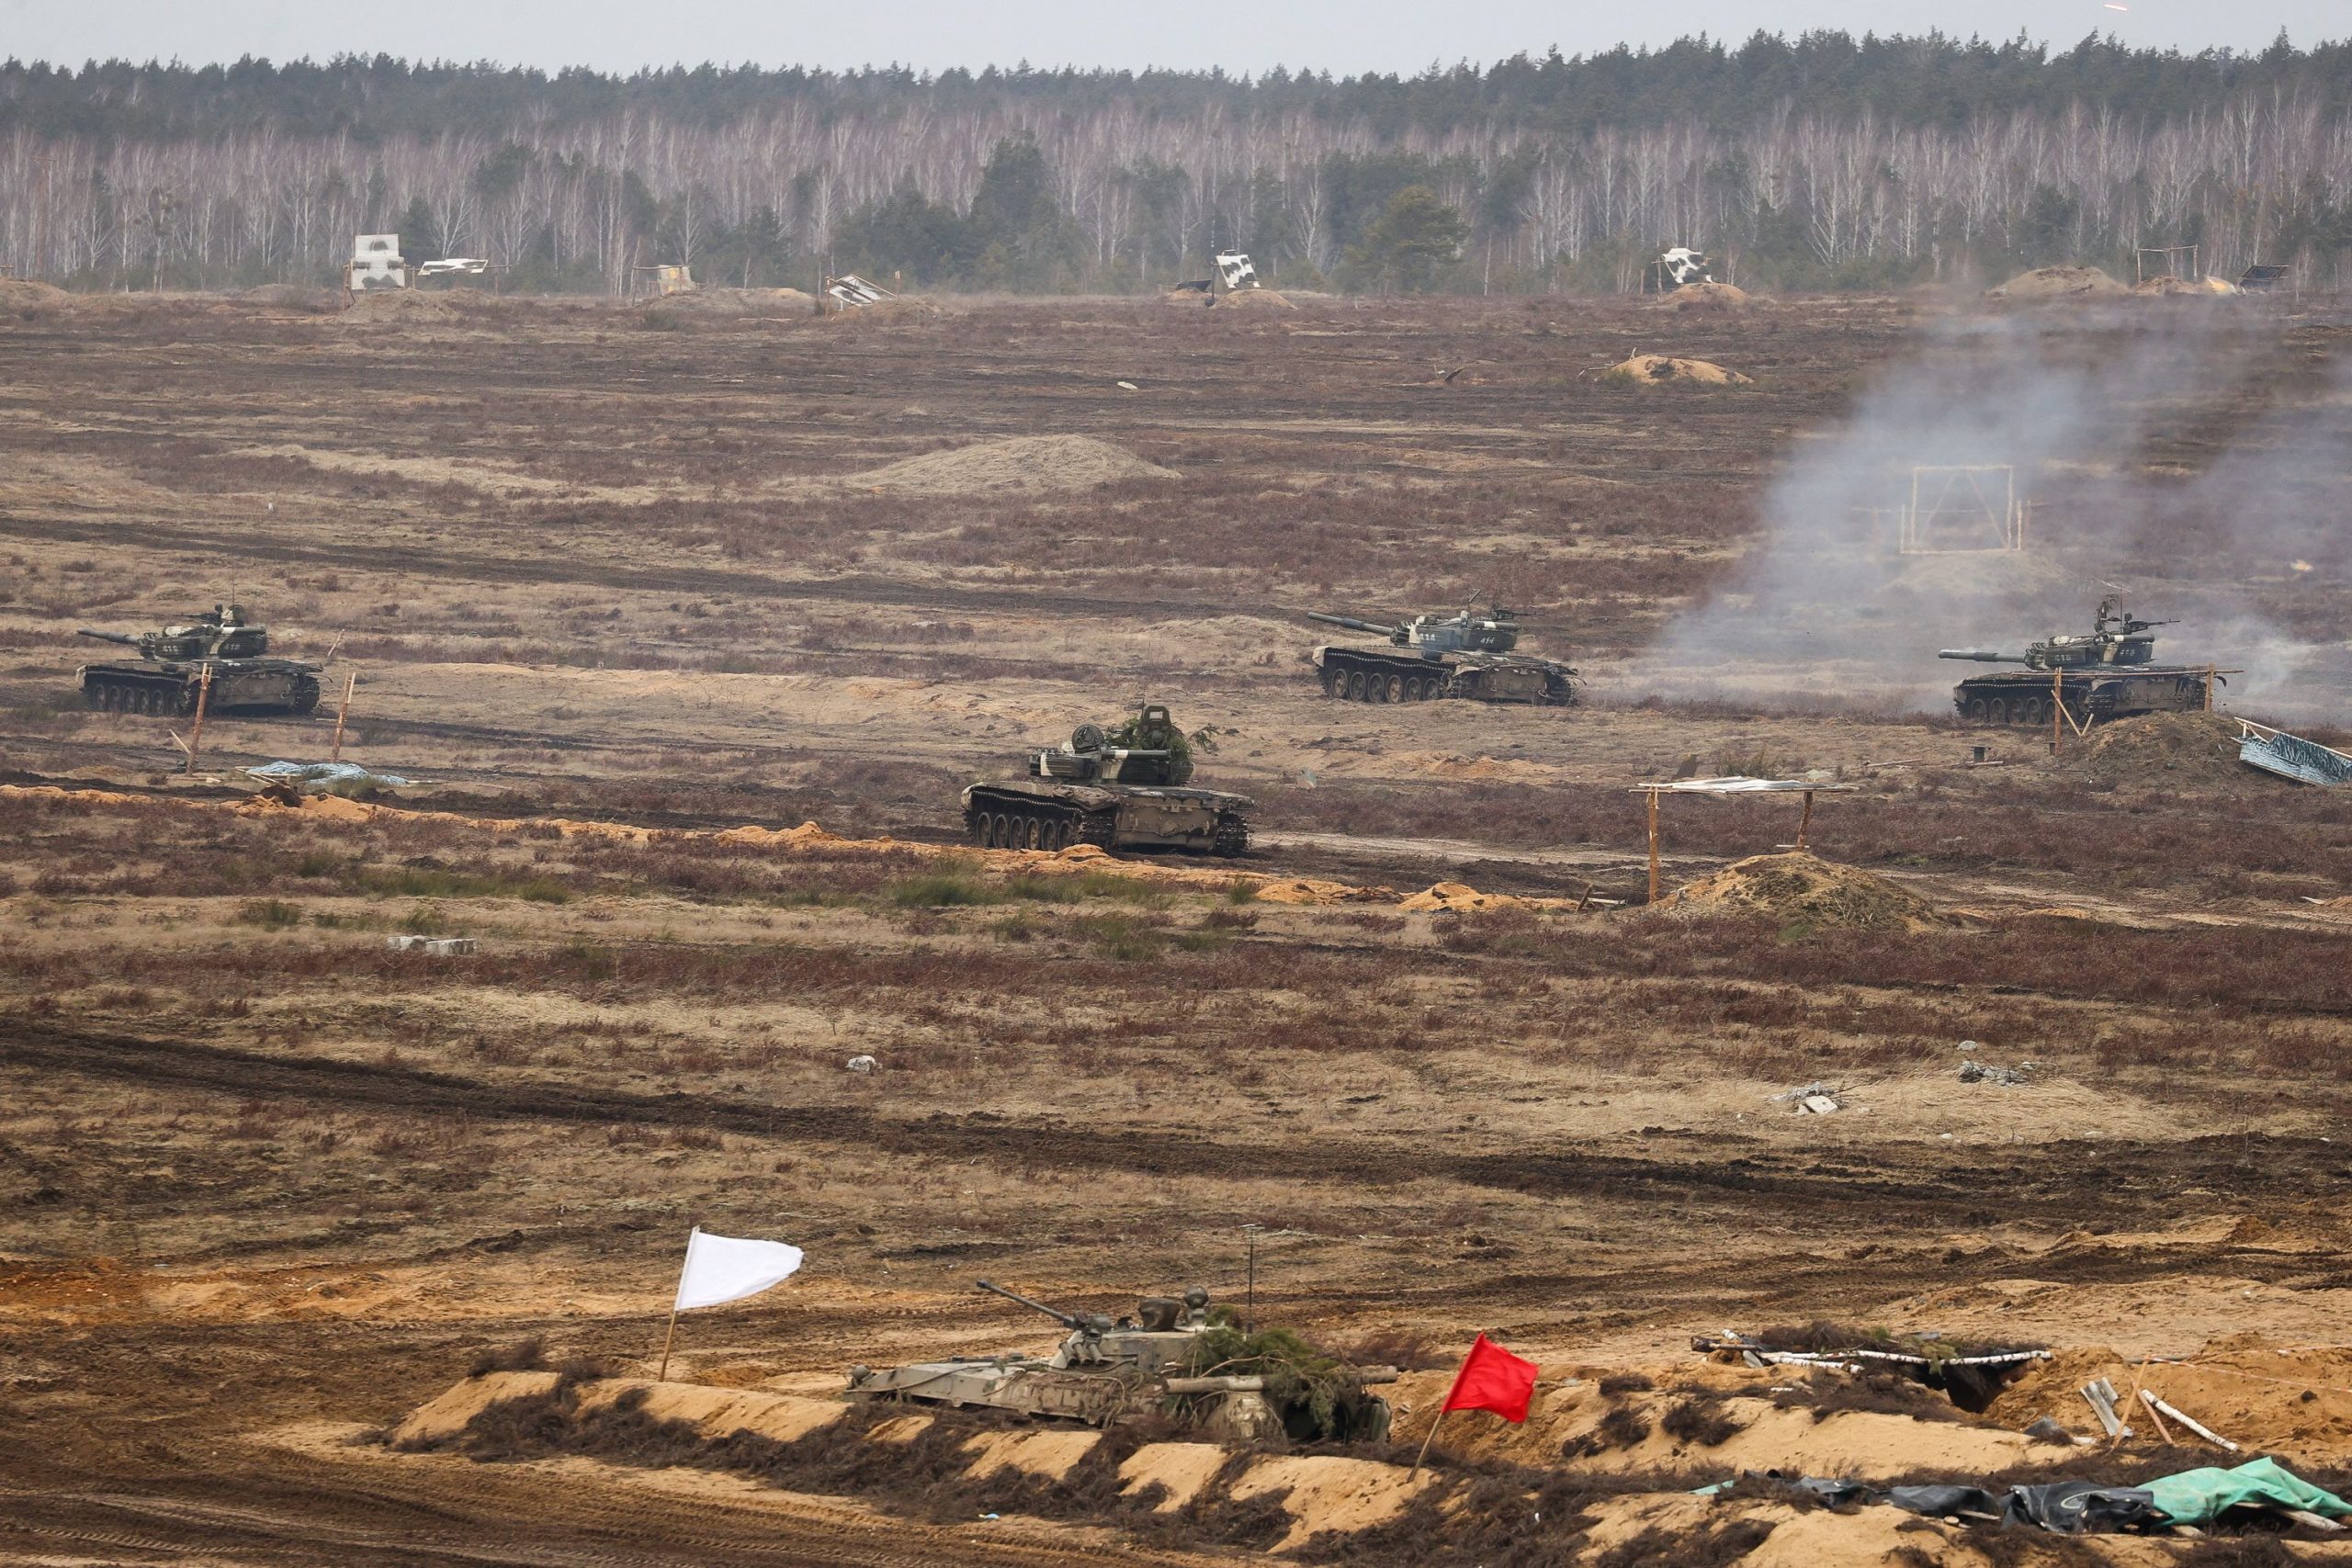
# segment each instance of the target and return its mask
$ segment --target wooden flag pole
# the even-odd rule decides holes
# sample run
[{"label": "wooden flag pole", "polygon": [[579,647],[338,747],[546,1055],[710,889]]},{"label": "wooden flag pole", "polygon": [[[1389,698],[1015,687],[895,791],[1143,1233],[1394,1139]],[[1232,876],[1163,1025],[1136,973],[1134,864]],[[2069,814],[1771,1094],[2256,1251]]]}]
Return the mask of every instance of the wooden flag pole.
[{"label": "wooden flag pole", "polygon": [[208,661],[200,671],[198,695],[190,739],[187,747],[188,759],[186,771],[192,775],[196,770],[203,727],[209,702],[209,692],[212,680],[212,665]]},{"label": "wooden flag pole", "polygon": [[1441,1408],[1433,1421],[1408,1476],[1408,1482],[1418,1475],[1438,1429],[1447,1410],[1442,1403]]},{"label": "wooden flag pole", "polygon": [[1803,809],[1795,848],[1800,852],[1806,852],[1808,845],[1808,837],[1810,818],[1813,812],[1815,794],[1814,790],[1808,789],[1803,793]]},{"label": "wooden flag pole", "polygon": [[2063,703],[2062,671],[2052,666],[2052,728],[2050,748],[2052,755],[2057,755],[2060,750],[2062,730],[2066,719]]},{"label": "wooden flag pole", "polygon": [[678,1319],[678,1308],[673,1304],[665,1336],[660,1371],[657,1375],[657,1382],[666,1382],[666,1375]]},{"label": "wooden flag pole", "polygon": [[331,761],[339,761],[341,750],[344,739],[348,710],[356,682],[356,669],[347,672],[346,686],[337,716]]},{"label": "wooden flag pole", "polygon": [[[1649,901],[1658,904],[1658,793],[1654,790],[1644,790],[1649,796]],[[1436,1427],[1430,1427],[1430,1432],[1435,1432]]]}]

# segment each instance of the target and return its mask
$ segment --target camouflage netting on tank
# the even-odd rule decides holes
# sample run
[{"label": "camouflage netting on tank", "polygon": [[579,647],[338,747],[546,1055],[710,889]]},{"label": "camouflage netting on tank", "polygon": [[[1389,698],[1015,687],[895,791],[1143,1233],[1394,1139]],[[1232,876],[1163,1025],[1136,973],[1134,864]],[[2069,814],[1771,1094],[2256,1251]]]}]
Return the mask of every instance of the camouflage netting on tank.
[{"label": "camouflage netting on tank", "polygon": [[1227,1309],[1219,1308],[1216,1323],[1196,1336],[1188,1373],[1193,1376],[1252,1376],[1263,1379],[1263,1395],[1295,1441],[1375,1440],[1385,1434],[1386,1406],[1366,1389],[1356,1371],[1284,1328],[1271,1328],[1245,1335]]}]

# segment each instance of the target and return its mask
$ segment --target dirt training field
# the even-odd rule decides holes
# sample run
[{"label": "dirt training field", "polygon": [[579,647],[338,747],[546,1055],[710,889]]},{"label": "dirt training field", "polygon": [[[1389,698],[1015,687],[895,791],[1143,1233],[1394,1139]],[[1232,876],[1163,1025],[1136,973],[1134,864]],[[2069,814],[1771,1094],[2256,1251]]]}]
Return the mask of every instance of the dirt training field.
[{"label": "dirt training field", "polygon": [[[99,1563],[1209,1562],[1264,1552],[1370,1562],[2198,1562],[2151,1543],[2025,1542],[1769,1496],[1712,1506],[1675,1494],[1747,1468],[1978,1481],[2083,1472],[2128,1482],[2214,1459],[2141,1435],[2111,1456],[2027,1445],[2035,1415],[2096,1432],[2075,1383],[2167,1357],[2172,1399],[2340,1492],[2351,1471],[2352,1142],[2352,800],[2243,767],[2232,712],[2340,740],[2349,702],[2352,329],[2336,307],[2158,299],[2020,319],[1939,299],[1760,299],[1730,312],[1622,300],[1295,301],[1295,311],[1093,301],[978,302],[848,321],[413,295],[333,315],[203,298],[0,298],[0,1560]],[[796,1449],[754,1467],[607,1422],[406,1453],[382,1436],[501,1347],[650,1379],[688,1226],[805,1246],[807,1270],[774,1293],[681,1321],[675,1382],[830,1397],[848,1366],[1049,1345],[1054,1325],[971,1289],[976,1275],[1093,1311],[1197,1281],[1237,1302],[1256,1224],[1258,1316],[1406,1370],[1396,1437],[1247,1484],[1230,1465],[1190,1509],[1109,1500],[1133,1444],[988,1483],[913,1440],[895,1466]],[[2025,558],[1891,558],[1877,519],[1806,508],[1808,466],[1918,377],[2000,368],[2028,321],[2033,363],[2087,389],[2058,443],[2017,459],[2035,502]],[[1149,698],[1209,737],[1195,783],[1253,796],[1254,847],[1237,863],[964,851],[957,789]],[[1960,727],[1935,650],[2075,630],[2113,590],[2140,615],[2185,619],[2165,656],[2244,671],[2222,708],[2066,737]],[[1587,682],[1575,708],[1340,703],[1317,686],[1311,608],[1385,617],[1499,599]],[[186,720],[83,710],[76,626],[135,632],[232,600],[271,628],[272,652],[329,662],[311,718],[209,716],[197,774],[179,772]],[[1980,1416],[1699,1362],[1690,1336],[1825,1321],[2057,1348],[2061,1359]],[[1694,773],[1817,776],[1812,851],[1730,872],[1650,910],[1638,782]],[[1457,1355],[1482,1328],[1544,1363],[1544,1409],[1524,1432],[1452,1416],[1428,1483],[1400,1482]],[[1670,798],[1663,873],[1674,887],[1794,841],[1797,804]],[[373,801],[255,802],[244,765],[324,759],[353,673],[345,758],[420,782]],[[1873,583],[1835,607],[1788,595],[1790,538]],[[1720,364],[1753,385],[1632,385],[1609,367],[1645,353]],[[478,938],[460,957],[388,951],[401,931]],[[1777,1095],[1819,1082],[1844,1109],[1810,1116]]]}]

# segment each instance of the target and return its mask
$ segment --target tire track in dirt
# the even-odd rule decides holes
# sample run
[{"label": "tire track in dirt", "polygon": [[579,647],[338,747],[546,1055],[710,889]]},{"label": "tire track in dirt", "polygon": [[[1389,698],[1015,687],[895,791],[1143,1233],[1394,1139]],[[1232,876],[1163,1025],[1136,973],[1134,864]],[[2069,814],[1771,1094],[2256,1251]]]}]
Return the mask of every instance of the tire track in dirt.
[{"label": "tire track in dirt", "polygon": [[712,568],[661,568],[595,562],[574,556],[516,559],[451,550],[357,544],[307,545],[152,522],[76,520],[0,512],[0,536],[70,543],[98,543],[183,550],[215,558],[226,557],[483,582],[530,585],[565,583],[612,589],[793,601],[814,600],[920,609],[993,611],[1026,615],[1180,619],[1250,615],[1288,619],[1294,613],[1280,605],[1216,601],[1125,600],[1053,592],[953,587],[869,577],[799,580]]},{"label": "tire track in dirt", "polygon": [[1432,1178],[1539,1197],[1691,1202],[1781,1214],[1793,1207],[1826,1213],[1867,1206],[1880,1224],[1894,1220],[1941,1227],[1987,1225],[2030,1216],[2064,1223],[2097,1209],[2103,1215],[2168,1212],[2173,1193],[2202,1187],[2220,1203],[2352,1189],[2343,1150],[2313,1140],[2267,1139],[2258,1161],[2233,1137],[2124,1147],[2107,1143],[2039,1149],[2032,1163],[1990,1156],[1891,1173],[1884,1164],[1849,1166],[1842,1153],[1759,1152],[1752,1140],[1686,1134],[1671,1139],[1690,1151],[1683,1159],[1574,1150],[1445,1154],[1408,1139],[1259,1143],[1161,1129],[1073,1128],[978,1114],[892,1119],[858,1106],[785,1105],[706,1095],[645,1095],[555,1083],[496,1083],[406,1066],[265,1054],[189,1041],[81,1032],[18,1020],[0,1021],[0,1068],[108,1077],[252,1099],[265,1096],[503,1121],[662,1125],[842,1145],[908,1155],[985,1156],[1010,1166],[1112,1168],[1143,1174],[1389,1187]]}]

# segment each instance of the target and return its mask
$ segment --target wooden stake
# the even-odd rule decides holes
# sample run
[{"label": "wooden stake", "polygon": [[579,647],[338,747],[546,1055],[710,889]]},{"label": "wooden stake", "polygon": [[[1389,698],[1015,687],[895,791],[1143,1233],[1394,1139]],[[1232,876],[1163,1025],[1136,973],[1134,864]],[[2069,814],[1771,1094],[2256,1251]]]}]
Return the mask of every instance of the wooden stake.
[{"label": "wooden stake", "polygon": [[678,1319],[678,1310],[674,1305],[670,1317],[662,1350],[660,1371],[657,1376],[657,1382],[666,1382],[666,1375]]},{"label": "wooden stake", "polygon": [[209,703],[209,692],[212,678],[212,665],[208,661],[200,671],[198,699],[194,716],[191,735],[188,744],[187,772],[191,774],[196,771],[202,730]]},{"label": "wooden stake", "polygon": [[1659,835],[1659,792],[1655,789],[1647,790],[1648,902],[1653,905],[1658,901],[1660,886]]},{"label": "wooden stake", "polygon": [[2059,754],[2060,739],[2065,718],[2063,699],[2062,671],[2053,666],[2052,671],[2052,728],[2050,748],[2052,755]]},{"label": "wooden stake", "polygon": [[1796,849],[1802,852],[1807,851],[1810,817],[1813,812],[1815,795],[1814,790],[1806,789],[1803,795],[1803,807],[1799,830],[1796,840]]},{"label": "wooden stake", "polygon": [[[1441,1408],[1433,1421],[1408,1476],[1408,1482],[1416,1477],[1425,1460],[1437,1430],[1442,1424],[1443,1416],[1447,1412],[1445,1406],[1442,1404]],[[1656,798],[1653,793],[1652,799],[1654,807]]]},{"label": "wooden stake", "polygon": [[343,743],[348,710],[356,682],[356,670],[347,672],[346,686],[338,713],[334,733],[331,761],[339,762],[341,748]]},{"label": "wooden stake", "polygon": [[2204,711],[2211,712],[2214,705],[2214,689],[2218,673],[2217,667],[2209,664],[2207,674],[2207,681],[2204,692]]}]

